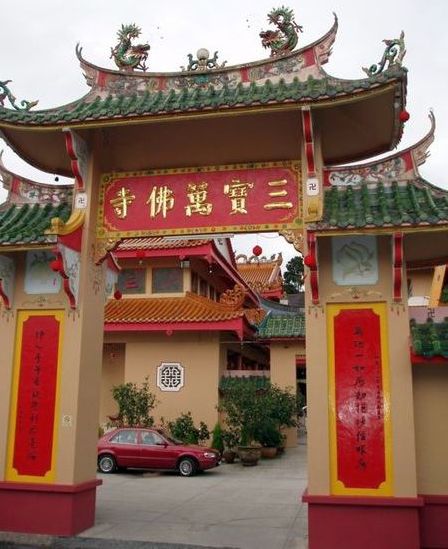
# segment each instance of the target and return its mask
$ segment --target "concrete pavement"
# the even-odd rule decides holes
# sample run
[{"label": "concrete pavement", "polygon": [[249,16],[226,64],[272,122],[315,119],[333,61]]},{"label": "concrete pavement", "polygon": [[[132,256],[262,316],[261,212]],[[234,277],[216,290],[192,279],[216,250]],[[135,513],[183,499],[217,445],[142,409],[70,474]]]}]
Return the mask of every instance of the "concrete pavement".
[{"label": "concrete pavement", "polygon": [[[105,483],[97,491],[96,525],[75,538],[36,545],[71,549],[130,548],[187,548],[192,546],[247,549],[307,549],[307,526],[306,507],[301,501],[301,495],[306,486],[306,446],[302,444],[298,448],[288,449],[283,456],[272,460],[261,460],[258,466],[244,469],[239,463],[222,465],[218,468],[190,478],[183,478],[171,473],[128,472],[112,475],[99,475]],[[0,535],[0,547],[12,547],[15,545],[2,545],[8,541]]]}]

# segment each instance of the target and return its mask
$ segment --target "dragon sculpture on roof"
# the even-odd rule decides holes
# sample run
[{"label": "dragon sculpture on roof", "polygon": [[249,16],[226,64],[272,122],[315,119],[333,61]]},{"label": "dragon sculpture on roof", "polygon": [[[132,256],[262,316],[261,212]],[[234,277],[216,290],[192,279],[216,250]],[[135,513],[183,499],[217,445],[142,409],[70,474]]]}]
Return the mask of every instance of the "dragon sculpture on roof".
[{"label": "dragon sculpture on roof", "polygon": [[123,25],[122,23],[121,29],[116,33],[119,41],[117,45],[113,48],[111,48],[111,56],[120,70],[125,70],[129,71],[139,69],[143,71],[148,70],[145,62],[147,59],[150,46],[149,44],[142,44],[132,45],[132,40],[137,38],[141,35],[141,30],[136,24]]},{"label": "dragon sculpture on roof", "polygon": [[282,6],[282,7],[274,9],[268,14],[268,19],[269,23],[277,26],[278,30],[274,31],[271,30],[261,31],[259,35],[262,40],[263,48],[271,48],[271,57],[279,55],[284,55],[292,51],[296,46],[298,42],[298,33],[303,31],[302,26],[297,25],[294,19],[294,13],[292,9]]}]

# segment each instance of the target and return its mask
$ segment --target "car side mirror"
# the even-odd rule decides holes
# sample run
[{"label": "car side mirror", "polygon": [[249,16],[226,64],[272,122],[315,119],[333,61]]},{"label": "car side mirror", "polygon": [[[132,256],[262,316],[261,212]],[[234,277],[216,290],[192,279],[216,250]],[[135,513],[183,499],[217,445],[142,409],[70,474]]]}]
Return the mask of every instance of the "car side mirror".
[{"label": "car side mirror", "polygon": [[156,445],[165,447],[165,449],[168,445],[168,443],[164,441],[162,442],[157,442],[157,444]]}]

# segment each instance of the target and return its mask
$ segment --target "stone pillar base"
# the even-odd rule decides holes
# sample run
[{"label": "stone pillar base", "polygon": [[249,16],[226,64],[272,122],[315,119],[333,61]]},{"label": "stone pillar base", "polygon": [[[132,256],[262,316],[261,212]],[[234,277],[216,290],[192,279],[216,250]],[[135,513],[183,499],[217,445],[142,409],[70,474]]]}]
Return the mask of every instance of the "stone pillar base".
[{"label": "stone pillar base", "polygon": [[423,504],[423,498],[367,497],[337,496],[315,496],[304,493],[302,500],[308,504],[309,549],[359,549],[363,548],[388,549],[420,549],[419,511]]},{"label": "stone pillar base", "polygon": [[40,484],[11,482],[0,482],[0,530],[13,532],[68,536],[72,536],[94,525],[95,513],[96,489],[103,481],[95,480],[75,485]]},{"label": "stone pillar base", "polygon": [[443,549],[448,547],[448,495],[419,495],[424,501],[424,505],[420,510],[421,547],[425,549]]}]

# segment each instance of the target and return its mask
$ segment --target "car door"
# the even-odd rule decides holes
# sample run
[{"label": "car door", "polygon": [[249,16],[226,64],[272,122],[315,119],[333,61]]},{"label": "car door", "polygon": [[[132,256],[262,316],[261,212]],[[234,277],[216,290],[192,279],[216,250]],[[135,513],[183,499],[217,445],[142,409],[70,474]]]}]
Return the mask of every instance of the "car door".
[{"label": "car door", "polygon": [[171,449],[169,443],[157,433],[153,431],[141,431],[140,434],[141,461],[143,467],[158,469],[171,469],[175,467],[176,460]]},{"label": "car door", "polygon": [[111,438],[109,442],[115,454],[118,465],[124,467],[140,467],[140,451],[137,443],[138,441],[137,431],[133,429],[122,429]]}]

